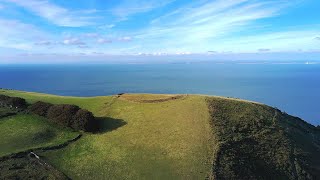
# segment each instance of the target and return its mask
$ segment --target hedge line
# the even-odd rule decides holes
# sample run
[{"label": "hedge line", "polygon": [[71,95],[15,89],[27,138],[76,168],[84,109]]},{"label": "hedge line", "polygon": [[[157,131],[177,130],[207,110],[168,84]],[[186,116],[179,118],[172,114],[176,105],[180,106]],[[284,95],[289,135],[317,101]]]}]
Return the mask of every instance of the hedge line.
[{"label": "hedge line", "polygon": [[29,110],[29,112],[36,114],[40,116],[45,117],[50,121],[64,127],[69,127],[73,129],[78,130],[93,132],[98,130],[97,122],[95,118],[91,112],[74,105],[70,105],[66,104],[55,105],[48,103],[39,101],[35,103],[28,106],[28,105],[25,99],[17,97],[12,97],[4,95],[0,95],[0,107],[13,108],[23,110]]},{"label": "hedge line", "polygon": [[97,131],[98,128],[97,123],[93,115],[90,111],[83,109],[79,108],[78,106],[65,104],[54,105],[49,103],[39,101],[29,106],[29,111],[40,116],[46,117],[48,120],[54,123],[64,127],[69,127],[73,129],[78,130],[88,131],[90,132]]},{"label": "hedge line", "polygon": [[0,107],[6,107],[19,109],[21,108],[25,108],[27,107],[27,103],[26,103],[25,99],[17,97],[12,97],[4,95],[0,95]]}]

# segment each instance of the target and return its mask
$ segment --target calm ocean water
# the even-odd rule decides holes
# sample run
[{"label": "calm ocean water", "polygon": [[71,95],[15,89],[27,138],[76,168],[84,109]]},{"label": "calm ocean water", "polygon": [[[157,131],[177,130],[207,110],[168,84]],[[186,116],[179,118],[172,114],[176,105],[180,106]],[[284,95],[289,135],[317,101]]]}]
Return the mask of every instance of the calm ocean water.
[{"label": "calm ocean water", "polygon": [[280,109],[294,115],[302,118],[312,124],[320,126],[320,64],[309,65],[301,64],[218,64],[208,63],[206,64],[180,64],[118,65],[0,65],[0,87],[27,91],[31,91],[61,95],[78,96],[87,96],[110,95],[124,92],[139,93],[171,93],[194,94],[204,94],[234,97],[261,102]]}]

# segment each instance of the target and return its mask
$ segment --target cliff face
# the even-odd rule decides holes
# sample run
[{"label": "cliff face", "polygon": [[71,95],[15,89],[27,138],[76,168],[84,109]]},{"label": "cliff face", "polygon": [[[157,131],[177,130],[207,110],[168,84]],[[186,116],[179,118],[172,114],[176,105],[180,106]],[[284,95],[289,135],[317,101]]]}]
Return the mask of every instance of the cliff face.
[{"label": "cliff face", "polygon": [[318,128],[308,124],[300,119],[286,114],[276,109],[267,106],[254,103],[207,97],[207,102],[211,116],[214,140],[216,139],[215,155],[212,171],[212,179],[320,179],[320,132]]}]

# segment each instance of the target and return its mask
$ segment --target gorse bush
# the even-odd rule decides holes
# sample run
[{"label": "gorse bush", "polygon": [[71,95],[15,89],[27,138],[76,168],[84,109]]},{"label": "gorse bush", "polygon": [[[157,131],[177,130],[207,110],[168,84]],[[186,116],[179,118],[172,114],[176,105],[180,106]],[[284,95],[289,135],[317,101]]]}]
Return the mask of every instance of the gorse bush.
[{"label": "gorse bush", "polygon": [[26,102],[25,99],[15,97],[11,97],[3,95],[0,95],[0,107],[21,108],[25,109],[28,108],[29,112],[44,117],[46,117],[49,121],[64,127],[69,127],[76,130],[88,131],[93,132],[98,130],[97,122],[95,118],[92,113],[77,106],[65,104],[55,105],[48,103],[39,101],[33,104],[28,107]]},{"label": "gorse bush", "polygon": [[69,127],[76,130],[90,131],[91,132],[97,131],[98,128],[97,125],[95,118],[92,113],[79,107],[78,106],[65,104],[55,105],[49,103],[41,102],[39,101],[29,107],[30,112],[31,112],[40,116],[46,117],[49,121],[64,127]]},{"label": "gorse bush", "polygon": [[0,106],[4,107],[17,108],[22,109],[20,108],[25,108],[27,107],[27,103],[26,103],[25,99],[17,97],[11,97],[3,95],[0,95]]},{"label": "gorse bush", "polygon": [[10,97],[9,96],[1,95],[0,96],[0,104],[4,106],[4,105]]},{"label": "gorse bush", "polygon": [[46,117],[47,115],[47,111],[48,113],[49,108],[53,106],[52,104],[39,101],[29,106],[29,110],[33,113],[37,115]]},{"label": "gorse bush", "polygon": [[68,105],[64,104],[60,105],[54,105],[48,109],[47,118],[51,121],[57,124],[67,127],[72,127],[73,121],[74,121],[74,117],[77,112],[80,108],[79,107],[74,105]]},{"label": "gorse bush", "polygon": [[87,110],[81,109],[79,109],[73,117],[73,121],[70,128],[77,129],[88,131],[96,131],[98,127],[97,126],[97,122],[96,122],[94,117],[92,113]]}]

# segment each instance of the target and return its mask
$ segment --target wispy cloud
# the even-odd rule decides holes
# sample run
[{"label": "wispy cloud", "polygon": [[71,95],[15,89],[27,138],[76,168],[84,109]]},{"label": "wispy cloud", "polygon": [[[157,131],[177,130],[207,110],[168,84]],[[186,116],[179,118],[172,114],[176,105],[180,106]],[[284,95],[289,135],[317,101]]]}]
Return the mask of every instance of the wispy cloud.
[{"label": "wispy cloud", "polygon": [[[198,1],[190,3],[156,18],[150,22],[150,26],[140,30],[132,35],[138,42],[149,44],[150,49],[163,49],[168,50],[171,46],[171,51],[175,51],[179,50],[184,51],[194,51],[206,48],[206,50],[215,49],[223,38],[228,37],[237,39],[237,37],[241,37],[242,32],[250,31],[252,29],[259,28],[259,21],[266,19],[275,17],[279,15],[288,7],[296,3],[293,1],[277,1],[271,0],[263,1],[241,0],[217,0],[213,1]],[[231,45],[232,49],[236,48]]]},{"label": "wispy cloud", "polygon": [[84,37],[95,38],[97,38],[101,36],[100,34],[96,33],[86,33],[85,32]]},{"label": "wispy cloud", "polygon": [[94,24],[93,21],[96,17],[95,16],[91,16],[91,13],[96,11],[88,11],[88,10],[84,12],[74,11],[64,8],[49,2],[48,0],[4,0],[11,3],[13,3],[18,6],[22,7],[31,12],[43,18],[56,25],[60,26],[73,27],[77,27],[86,26]]},{"label": "wispy cloud", "polygon": [[259,51],[257,52],[270,52],[272,50],[267,48],[262,48],[257,50]]},{"label": "wispy cloud", "polygon": [[134,39],[132,37],[126,36],[125,37],[121,37],[117,39],[120,41],[126,42],[131,41]]},{"label": "wispy cloud", "polygon": [[99,38],[98,40],[97,38],[97,43],[102,44],[112,43],[112,40],[104,38]]},{"label": "wispy cloud", "polygon": [[48,46],[54,44],[52,42],[48,41],[41,41],[34,43],[35,45],[44,46]]},{"label": "wispy cloud", "polygon": [[180,38],[179,41],[200,42],[209,40],[209,38],[217,37],[239,31],[243,28],[248,28],[248,25],[258,20],[278,15],[279,11],[285,4],[272,1],[251,3],[247,0],[241,0],[237,1],[231,0],[219,0],[208,3],[191,5],[179,9],[168,15],[158,18],[152,22],[152,26],[139,34],[138,37],[143,38],[151,38],[162,37],[167,35],[172,37]]},{"label": "wispy cloud", "polygon": [[88,53],[92,52],[136,54],[145,54],[158,56],[165,54],[185,55],[191,53],[215,54],[232,52],[237,53],[249,52],[266,54],[283,51],[311,50],[317,48],[320,38],[319,26],[312,24],[302,25],[290,24],[295,27],[280,24],[285,18],[279,18],[276,24],[273,20],[288,12],[289,7],[294,6],[297,1],[301,2],[305,0],[199,0],[195,1],[169,0],[121,0],[101,5],[99,1],[95,2],[100,5],[84,9],[89,4],[84,0],[76,2],[83,3],[76,6],[71,3],[63,3],[59,4],[52,0],[0,0],[0,24],[0,50],[6,48],[38,53]]},{"label": "wispy cloud", "polygon": [[176,0],[164,0],[160,1],[156,0],[122,0],[124,1],[120,1],[120,4],[111,10],[111,13],[116,16],[120,18],[122,20],[126,20],[128,17],[136,14],[148,12],[157,8],[159,8],[167,5],[175,1]]},{"label": "wispy cloud", "polygon": [[87,44],[78,38],[67,38],[65,39],[64,39],[62,43],[65,45],[75,45],[82,46]]},{"label": "wispy cloud", "polygon": [[11,48],[23,50],[27,50],[32,48],[34,42],[39,40],[44,39],[51,36],[49,34],[40,30],[36,27],[32,25],[23,23],[19,21],[15,20],[12,20],[0,19],[0,47]]},{"label": "wispy cloud", "polygon": [[218,44],[216,44],[216,49],[220,50],[227,49],[238,52],[253,52],[257,47],[261,49],[268,49],[272,46],[272,51],[277,52],[297,51],[302,50],[309,51],[314,48],[314,37],[320,33],[320,30],[302,30],[298,31],[288,31],[276,32],[262,33],[255,35],[249,35],[244,37],[240,37],[228,38],[220,39]]},{"label": "wispy cloud", "polygon": [[102,30],[107,30],[112,28],[115,27],[115,24],[108,24],[104,25],[97,27]]}]

